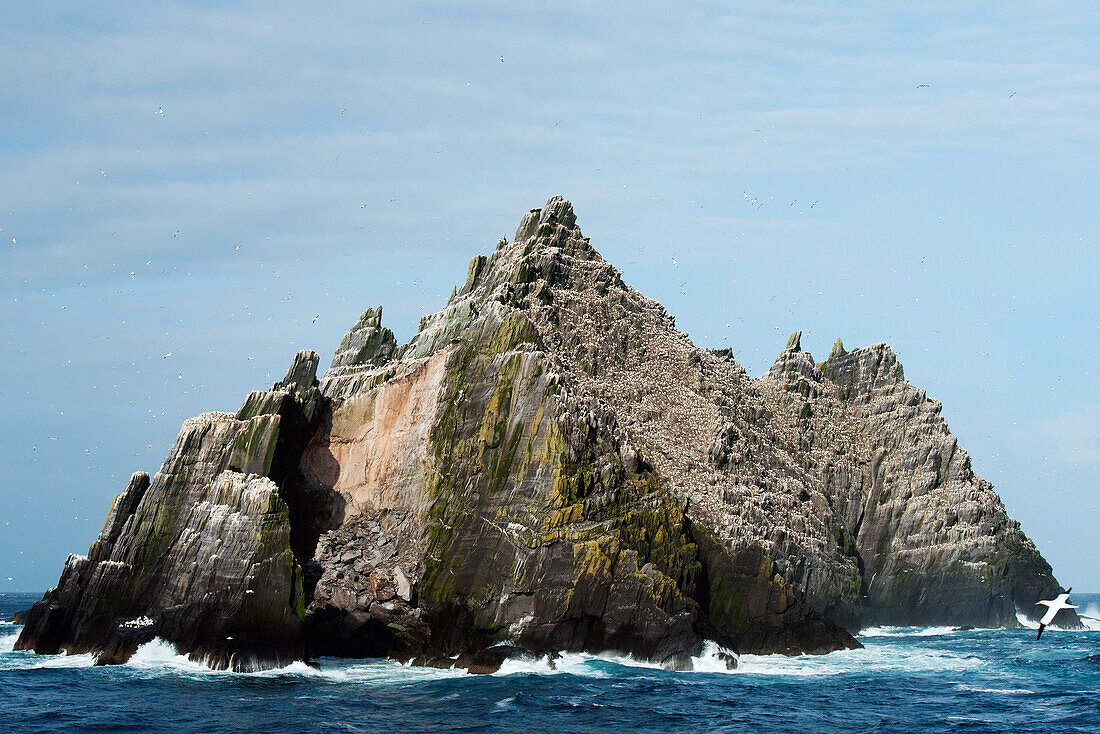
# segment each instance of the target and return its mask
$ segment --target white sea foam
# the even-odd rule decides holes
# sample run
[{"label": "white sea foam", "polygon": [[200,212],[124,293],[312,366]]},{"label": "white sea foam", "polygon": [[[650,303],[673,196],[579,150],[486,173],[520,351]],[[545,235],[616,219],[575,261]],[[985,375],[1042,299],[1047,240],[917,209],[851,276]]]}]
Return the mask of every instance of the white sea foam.
[{"label": "white sea foam", "polygon": [[248,673],[214,669],[200,662],[193,661],[186,654],[180,654],[173,644],[160,638],[156,638],[141,646],[124,666],[142,673],[167,671],[192,676],[275,678],[293,677],[322,679],[338,682],[377,684],[391,684],[468,675],[464,669],[451,670],[412,666],[388,659],[374,659],[356,662],[334,659],[321,659],[317,667],[298,661],[283,667]]},{"label": "white sea foam", "polygon": [[[869,641],[864,649],[836,651],[825,655],[803,655],[791,657],[780,655],[740,655],[736,669],[727,669],[725,661],[717,656],[724,650],[714,642],[707,642],[701,655],[692,658],[693,673],[797,677],[866,674],[869,670],[907,672],[974,670],[986,665],[986,661],[972,655],[895,643],[888,639],[891,635],[881,635],[886,639]],[[544,675],[564,673],[588,677],[608,677],[614,675],[614,666],[660,669],[659,665],[613,654],[566,653],[557,657],[552,668],[547,658],[518,658],[505,661],[496,675],[537,674]],[[908,636],[928,637],[947,633],[933,628],[912,628],[917,631]],[[953,628],[941,628],[949,632]]]},{"label": "white sea foam", "polygon": [[[597,678],[607,677],[612,674],[609,669],[613,666],[654,670],[663,670],[660,664],[613,652],[595,654],[587,653],[565,652],[557,654],[551,662],[550,656],[512,658],[504,661],[499,670],[493,675],[504,676],[523,674],[537,674],[541,675],[568,674]],[[734,672],[727,668],[726,661],[717,657],[721,653],[729,653],[715,642],[707,641],[700,655],[691,659],[694,672],[721,673]]]},{"label": "white sea foam", "polygon": [[740,674],[792,676],[823,676],[853,674],[865,674],[869,671],[882,672],[933,672],[973,670],[985,666],[987,662],[974,656],[932,649],[881,642],[870,642],[864,649],[836,651],[825,655],[802,655],[793,657],[744,655],[740,657],[738,667],[734,672]]},{"label": "white sea foam", "polygon": [[125,665],[136,670],[163,669],[170,669],[188,673],[217,672],[202,664],[191,660],[185,655],[180,654],[173,644],[158,637],[141,645]]},{"label": "white sea foam", "polygon": [[960,684],[956,684],[958,689],[968,691],[982,693],[994,693],[1006,695],[1034,694],[1036,692],[1028,689],[1016,689],[984,688],[975,686]]},{"label": "white sea foam", "polygon": [[26,661],[30,663],[26,667],[30,669],[51,669],[84,668],[91,667],[96,663],[93,655],[89,654],[64,655],[29,655]]},{"label": "white sea foam", "polygon": [[1028,618],[1021,612],[1018,609],[1016,613],[1017,620],[1021,626],[1031,629],[1038,629],[1039,623]]},{"label": "white sea foam", "polygon": [[881,637],[929,637],[946,635],[958,631],[956,627],[944,626],[918,627],[914,626],[902,626],[898,627],[888,626],[877,626],[861,630],[856,636],[860,638]]},{"label": "white sea foam", "polygon": [[[826,676],[880,672],[935,672],[976,670],[990,663],[978,657],[958,652],[922,647],[912,642],[892,639],[905,636],[928,637],[949,632],[951,628],[888,628],[869,638],[864,649],[838,651],[824,655],[804,655],[792,657],[777,655],[741,655],[736,668],[729,670],[719,655],[724,650],[714,642],[707,642],[701,654],[691,659],[695,673],[761,676]],[[318,668],[298,661],[285,667],[253,673],[241,673],[212,669],[179,653],[173,644],[157,638],[141,646],[123,668],[141,676],[166,672],[191,676],[249,676],[263,678],[297,677],[322,679],[340,683],[385,684],[407,684],[469,675],[462,669],[442,669],[414,666],[386,659],[352,660],[321,658]],[[565,674],[593,678],[615,677],[617,668],[660,670],[659,665],[616,654],[563,653],[553,657],[522,657],[506,660],[495,676]],[[94,664],[93,655],[43,656],[20,654],[19,658],[6,660],[5,668],[17,660],[19,667],[86,667]],[[0,652],[12,652],[17,630],[5,630],[0,633]]]},{"label": "white sea foam", "polygon": [[[1021,612],[1017,611],[1016,617],[1021,626],[1033,630],[1037,630],[1040,622],[1029,619]],[[1081,621],[1085,628],[1089,630],[1100,630],[1100,622],[1093,620],[1082,618]],[[1068,631],[1063,628],[1051,625],[1044,628],[1044,635],[1050,632]],[[1086,613],[1091,616],[1091,611]]]},{"label": "white sea foam", "polygon": [[533,674],[544,675],[565,673],[598,678],[607,677],[608,672],[599,664],[603,663],[627,667],[637,667],[653,669],[660,669],[660,665],[635,659],[629,656],[612,653],[599,654],[565,652],[557,654],[551,662],[550,655],[537,658],[524,656],[505,660],[494,675],[503,676],[522,674]]},{"label": "white sea foam", "polygon": [[712,673],[734,673],[737,669],[729,669],[725,660],[718,656],[722,654],[731,655],[733,654],[715,642],[707,640],[699,657],[692,657],[693,670],[697,672]]},{"label": "white sea foam", "polygon": [[1082,612],[1087,616],[1082,616],[1081,620],[1086,629],[1093,631],[1100,630],[1100,606],[1093,604],[1089,604]]},{"label": "white sea foam", "polygon": [[11,625],[0,630],[0,655],[4,655],[3,669],[83,668],[94,665],[94,658],[91,654],[69,655],[39,655],[23,652],[15,652],[14,647],[23,625]]}]

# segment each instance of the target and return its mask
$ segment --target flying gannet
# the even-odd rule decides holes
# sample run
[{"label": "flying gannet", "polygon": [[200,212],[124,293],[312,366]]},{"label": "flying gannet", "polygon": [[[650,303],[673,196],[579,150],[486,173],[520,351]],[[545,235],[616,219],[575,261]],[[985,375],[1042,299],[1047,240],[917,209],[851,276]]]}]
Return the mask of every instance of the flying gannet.
[{"label": "flying gannet", "polygon": [[1064,609],[1075,609],[1079,607],[1068,604],[1068,598],[1072,587],[1064,593],[1060,594],[1053,600],[1040,600],[1035,604],[1047,606],[1048,610],[1041,620],[1038,629],[1037,640],[1041,638],[1042,633],[1045,627],[1051,623],[1059,612]]}]

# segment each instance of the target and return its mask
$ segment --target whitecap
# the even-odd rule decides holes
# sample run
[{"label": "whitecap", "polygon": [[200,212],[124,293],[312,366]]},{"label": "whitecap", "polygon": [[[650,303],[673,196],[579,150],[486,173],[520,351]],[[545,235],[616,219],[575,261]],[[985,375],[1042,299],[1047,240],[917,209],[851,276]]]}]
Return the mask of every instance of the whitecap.
[{"label": "whitecap", "polygon": [[856,636],[861,638],[870,637],[926,637],[947,635],[960,630],[956,627],[944,626],[931,626],[927,627],[913,626],[876,626],[861,630]]},{"label": "whitecap", "polygon": [[1081,616],[1081,621],[1085,628],[1091,631],[1096,631],[1100,630],[1100,606],[1093,604],[1087,607],[1084,611],[1085,616]]},{"label": "whitecap", "polygon": [[301,661],[292,662],[285,666],[252,672],[240,672],[223,669],[214,669],[203,663],[192,660],[185,654],[180,653],[174,644],[158,637],[140,646],[125,666],[140,671],[171,671],[191,675],[214,676],[245,676],[257,678],[273,678],[292,677],[325,679],[337,682],[384,683],[398,683],[466,675],[466,670],[445,670],[423,667],[412,667],[390,659],[372,659],[364,661],[327,658],[319,661],[316,667]]},{"label": "whitecap", "polygon": [[1028,689],[1016,689],[984,688],[975,686],[960,684],[956,684],[959,689],[962,690],[980,693],[992,693],[1008,695],[1033,694],[1036,692]]},{"label": "whitecap", "polygon": [[497,712],[507,711],[507,710],[511,709],[516,699],[516,696],[512,696],[498,701],[494,705],[492,711]]},{"label": "whitecap", "polygon": [[802,655],[791,657],[776,655],[741,655],[735,673],[756,675],[801,677],[852,674],[865,674],[869,672],[935,672],[973,670],[986,665],[985,661],[976,657],[931,649],[885,643],[870,642],[862,649],[837,651],[823,655]]},{"label": "whitecap", "polygon": [[697,672],[710,673],[720,673],[725,674],[738,672],[736,668],[731,669],[727,667],[727,663],[725,659],[719,657],[721,654],[732,655],[732,653],[715,642],[709,640],[705,642],[703,650],[699,656],[692,658],[693,670]]},{"label": "whitecap", "polygon": [[[1020,626],[1037,631],[1040,622],[1029,619],[1022,612],[1017,611],[1016,616]],[[1100,630],[1100,621],[1088,619],[1082,617],[1081,621],[1086,630]],[[1054,625],[1051,625],[1044,628],[1044,635],[1048,632],[1071,631]],[[1100,610],[1091,607],[1085,612],[1091,616],[1100,616],[1099,614],[1093,612],[1100,612]]]},{"label": "whitecap", "polygon": [[26,667],[30,669],[51,669],[84,668],[95,666],[95,657],[90,653],[70,655],[63,654],[57,655],[32,655],[27,659],[32,663]]},{"label": "whitecap", "polygon": [[521,656],[507,659],[493,675],[504,676],[523,674],[531,674],[544,675],[565,673],[594,678],[603,678],[608,676],[608,672],[604,669],[608,664],[617,666],[661,670],[661,665],[637,659],[627,655],[611,652],[595,654],[589,653],[563,652],[553,656],[534,657],[530,656]]},{"label": "whitecap", "polygon": [[1021,612],[1017,609],[1016,616],[1017,620],[1021,626],[1031,629],[1038,629],[1039,623],[1028,618]]},{"label": "whitecap", "polygon": [[125,664],[126,667],[138,670],[154,670],[172,669],[178,671],[192,673],[217,672],[207,666],[189,659],[186,655],[180,654],[174,644],[157,637],[152,640],[139,646],[137,650]]}]

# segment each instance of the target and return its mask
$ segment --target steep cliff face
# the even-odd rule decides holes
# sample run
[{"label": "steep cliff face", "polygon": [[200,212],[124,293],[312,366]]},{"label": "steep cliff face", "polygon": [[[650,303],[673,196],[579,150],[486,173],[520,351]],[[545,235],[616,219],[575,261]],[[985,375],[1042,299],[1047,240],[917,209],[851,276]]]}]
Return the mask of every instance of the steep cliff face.
[{"label": "steep cliff face", "polygon": [[1058,588],[1048,567],[950,436],[935,403],[904,381],[891,351],[882,345],[846,354],[840,347],[820,366],[792,340],[769,374],[755,381],[725,353],[696,348],[658,304],[631,289],[582,235],[569,202],[556,197],[524,216],[513,240],[471,261],[466,280],[441,311],[422,320],[416,337],[400,347],[376,308],[366,311],[342,342],[329,369],[316,381],[317,355],[300,352],[283,382],[250,396],[237,415],[209,414],[187,422],[160,474],[132,479],[86,558],[70,557],[59,585],[31,610],[19,647],[43,651],[97,651],[101,662],[122,661],[142,642],[157,634],[216,666],[250,670],[312,655],[392,656],[428,664],[490,670],[515,651],[616,650],[682,668],[707,637],[740,652],[823,652],[857,644],[846,631],[867,622],[1013,624],[1015,610]]},{"label": "steep cliff face", "polygon": [[[990,483],[974,474],[969,456],[961,449],[940,414],[942,405],[908,382],[893,351],[882,343],[847,353],[839,339],[825,362],[816,365],[800,348],[797,334],[765,378],[781,386],[789,412],[797,411],[813,440],[809,451],[830,458],[816,468],[821,481],[830,483],[835,494],[862,499],[842,520],[849,551],[859,558],[861,577],[860,619],[864,623],[1014,625],[1017,608],[1030,614],[1038,598],[1052,598],[1060,591],[1049,566],[1007,513]],[[849,434],[841,436],[822,430],[822,424],[849,426]],[[1068,613],[1058,621],[1072,626],[1077,618]]]},{"label": "steep cliff face", "polygon": [[319,396],[315,385],[316,353],[299,353],[286,379],[267,392],[253,392],[238,413],[208,413],[186,421],[161,470],[151,479],[143,472],[135,474],[113,504],[102,531],[85,556],[69,556],[58,585],[30,610],[16,647],[48,653],[96,652],[99,664],[126,661],[139,645],[159,635],[212,667],[251,671],[304,658],[300,626],[305,607],[301,570],[290,547],[290,514],[276,483],[296,461],[294,429],[304,430]]}]

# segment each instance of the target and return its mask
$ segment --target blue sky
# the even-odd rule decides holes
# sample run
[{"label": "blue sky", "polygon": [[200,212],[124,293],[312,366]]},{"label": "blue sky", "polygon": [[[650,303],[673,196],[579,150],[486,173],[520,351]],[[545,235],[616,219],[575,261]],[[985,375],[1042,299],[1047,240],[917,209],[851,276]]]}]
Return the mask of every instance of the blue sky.
[{"label": "blue sky", "polygon": [[523,212],[558,193],[573,201],[583,230],[632,285],[662,302],[699,345],[731,347],[753,375],[764,372],[795,329],[819,359],[839,336],[850,348],[886,340],[899,353],[908,377],[941,401],[950,426],[1067,586],[1100,591],[1097,567],[1100,447],[1098,180],[1100,140],[1100,10],[1074,3],[827,3],[597,3],[327,4],[319,11],[287,3],[41,3],[7,3],[0,15],[0,375],[0,471],[0,590],[41,590],[55,582],[66,554],[85,551],[132,470],[156,471],[184,419],[207,410],[235,410],[248,393],[281,377],[296,349],[315,348],[326,364],[344,332],[366,306],[384,305],[386,324],[407,340],[421,315],[441,306],[471,257],[511,235]]}]

